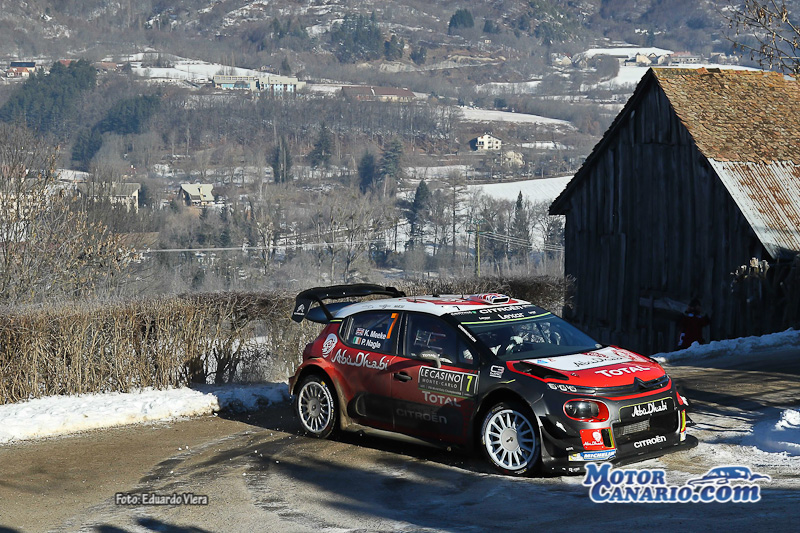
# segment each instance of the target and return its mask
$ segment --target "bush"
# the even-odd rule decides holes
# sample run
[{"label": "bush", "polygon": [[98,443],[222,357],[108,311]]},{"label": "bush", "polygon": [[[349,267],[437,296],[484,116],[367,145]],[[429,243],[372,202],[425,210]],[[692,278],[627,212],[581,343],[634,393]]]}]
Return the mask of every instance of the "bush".
[{"label": "bush", "polygon": [[[130,302],[101,302],[44,307],[6,308],[0,311],[0,404],[51,395],[111,392],[124,392],[145,387],[160,389],[209,382],[222,383],[245,380],[263,380],[265,368],[272,378],[285,379],[299,364],[304,346],[315,338],[321,329],[317,324],[307,322],[297,325],[290,320],[295,295],[283,292],[264,293],[225,293],[178,296]],[[409,294],[469,294],[485,292],[500,292],[531,301],[557,313],[563,305],[568,282],[558,278],[517,278],[485,277],[425,280],[400,283],[397,288]]]}]

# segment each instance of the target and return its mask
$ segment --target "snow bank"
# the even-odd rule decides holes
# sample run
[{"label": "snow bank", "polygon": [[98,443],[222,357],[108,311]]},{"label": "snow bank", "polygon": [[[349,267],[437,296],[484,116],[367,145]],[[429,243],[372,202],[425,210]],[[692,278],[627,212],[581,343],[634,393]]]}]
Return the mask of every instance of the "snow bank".
[{"label": "snow bank", "polygon": [[742,445],[755,447],[765,452],[782,452],[791,456],[800,456],[800,411],[792,409],[782,411],[779,421],[768,420],[757,423],[742,440]]},{"label": "snow bank", "polygon": [[261,401],[270,404],[288,399],[288,388],[286,384],[274,383],[262,385],[201,386],[195,389],[185,388],[162,390],[145,389],[137,392],[123,393],[90,394],[75,396],[56,396],[30,400],[25,402],[0,406],[0,443],[28,439],[54,436],[94,429],[111,427],[144,422],[210,414],[224,409],[249,410],[255,409]]},{"label": "snow bank", "polygon": [[767,349],[800,348],[800,331],[790,329],[785,331],[759,337],[755,336],[717,341],[713,341],[708,344],[702,345],[695,342],[689,348],[673,352],[656,354],[651,356],[661,363],[670,363],[678,361],[705,359],[721,356],[734,357],[738,355],[749,355],[754,351]]}]

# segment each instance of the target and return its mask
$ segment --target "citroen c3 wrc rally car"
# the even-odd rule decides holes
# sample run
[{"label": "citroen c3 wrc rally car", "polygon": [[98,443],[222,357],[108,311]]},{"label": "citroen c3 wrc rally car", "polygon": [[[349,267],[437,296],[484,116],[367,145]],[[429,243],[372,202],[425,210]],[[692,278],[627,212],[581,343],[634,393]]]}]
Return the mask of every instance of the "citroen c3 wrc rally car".
[{"label": "citroen c3 wrc rally car", "polygon": [[[633,462],[696,444],[696,439],[687,436],[686,400],[677,392],[671,379],[655,360],[614,346],[603,346],[555,315],[530,303],[499,294],[408,296],[394,288],[365,284],[312,288],[298,294],[292,317],[297,323],[306,319],[326,325],[317,339],[305,347],[302,362],[289,381],[296,413],[306,434],[323,438],[342,428],[366,426],[400,433],[446,446],[479,447],[494,467],[504,474],[518,475],[533,472],[580,473],[589,461]],[[352,301],[377,294],[388,298]]]}]

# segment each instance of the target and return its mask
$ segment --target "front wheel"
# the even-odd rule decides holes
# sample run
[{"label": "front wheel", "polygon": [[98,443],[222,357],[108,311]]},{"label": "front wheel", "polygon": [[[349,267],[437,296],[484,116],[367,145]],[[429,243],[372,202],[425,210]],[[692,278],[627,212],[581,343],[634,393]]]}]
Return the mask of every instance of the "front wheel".
[{"label": "front wheel", "polygon": [[535,420],[529,410],[523,406],[512,402],[502,402],[495,405],[485,416],[481,432],[481,446],[489,461],[495,469],[504,474],[520,476],[533,470],[538,464],[540,457],[540,449]]},{"label": "front wheel", "polygon": [[295,400],[295,411],[306,434],[319,438],[327,438],[334,432],[338,418],[338,405],[334,396],[335,392],[326,380],[316,375],[308,375],[301,381]]}]

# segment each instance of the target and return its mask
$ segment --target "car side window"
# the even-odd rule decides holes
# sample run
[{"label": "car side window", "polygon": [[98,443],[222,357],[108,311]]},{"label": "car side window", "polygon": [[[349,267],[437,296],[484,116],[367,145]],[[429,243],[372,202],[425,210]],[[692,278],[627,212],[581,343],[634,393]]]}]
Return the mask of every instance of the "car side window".
[{"label": "car side window", "polygon": [[395,338],[398,333],[398,325],[399,313],[383,311],[369,311],[352,316],[347,331],[346,344],[363,350],[387,353],[393,353]]},{"label": "car side window", "polygon": [[461,366],[475,366],[475,357],[471,351],[454,328],[437,317],[423,314],[409,313],[406,324],[403,353],[406,357],[419,358],[423,351],[433,351],[439,355],[443,363]]}]

